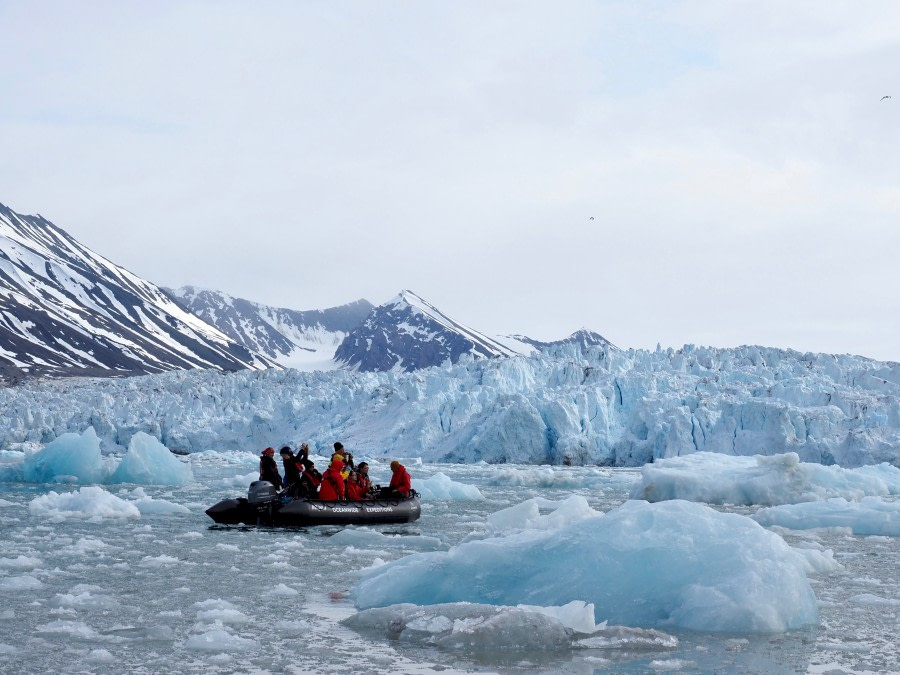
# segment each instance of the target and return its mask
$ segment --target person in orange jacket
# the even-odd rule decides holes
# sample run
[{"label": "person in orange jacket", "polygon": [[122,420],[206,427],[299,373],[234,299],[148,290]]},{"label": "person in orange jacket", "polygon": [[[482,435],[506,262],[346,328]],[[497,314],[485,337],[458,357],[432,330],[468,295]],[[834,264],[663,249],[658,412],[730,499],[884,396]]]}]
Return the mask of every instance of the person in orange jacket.
[{"label": "person in orange jacket", "polygon": [[398,496],[404,498],[409,496],[411,489],[411,479],[410,475],[404,466],[399,461],[395,460],[390,463],[392,475],[388,490],[389,496]]},{"label": "person in orange jacket", "polygon": [[319,500],[344,500],[346,495],[345,482],[342,473],[344,465],[342,460],[335,458],[323,474],[322,481],[319,491]]}]

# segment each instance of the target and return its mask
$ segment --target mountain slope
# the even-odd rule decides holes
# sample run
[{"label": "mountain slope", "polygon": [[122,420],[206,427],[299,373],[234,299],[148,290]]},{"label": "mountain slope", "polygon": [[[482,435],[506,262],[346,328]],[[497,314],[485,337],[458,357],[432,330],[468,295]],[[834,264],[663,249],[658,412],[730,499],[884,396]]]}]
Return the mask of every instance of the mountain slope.
[{"label": "mountain slope", "polygon": [[174,369],[205,368],[229,370],[266,368],[272,364],[226,337],[223,333],[182,309],[159,288],[98,255],[41,216],[20,215],[0,203],[0,368],[8,372],[60,375],[90,374],[95,375],[150,373]]},{"label": "mountain slope", "polygon": [[273,307],[228,295],[219,291],[199,289],[190,285],[177,289],[164,289],[183,307],[216,327],[230,338],[257,353],[263,354],[282,365],[304,369],[311,367],[335,367],[331,360],[336,348],[351,330],[360,324],[374,307],[365,299],[329,309],[302,311]]},{"label": "mountain slope", "polygon": [[348,367],[361,371],[382,371],[393,370],[410,371],[441,364],[448,360],[455,364],[461,355],[467,353],[477,358],[512,356],[519,352],[452,319],[411,291],[405,289],[391,301],[375,308],[364,321],[346,337],[335,353],[335,360]]}]

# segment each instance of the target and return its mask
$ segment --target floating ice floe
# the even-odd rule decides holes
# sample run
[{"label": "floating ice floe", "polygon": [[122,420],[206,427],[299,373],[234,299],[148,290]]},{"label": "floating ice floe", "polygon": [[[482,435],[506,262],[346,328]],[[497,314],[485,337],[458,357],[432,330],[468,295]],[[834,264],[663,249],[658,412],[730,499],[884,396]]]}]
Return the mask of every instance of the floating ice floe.
[{"label": "floating ice floe", "polygon": [[412,479],[412,486],[424,500],[483,500],[484,496],[476,486],[454,481],[444,474],[440,472],[426,479]]},{"label": "floating ice floe", "polygon": [[887,502],[879,497],[865,497],[857,502],[839,497],[821,501],[762,508],[751,517],[764,526],[779,526],[791,529],[804,529],[839,527],[849,527],[855,535],[869,535],[900,536],[900,502]]},{"label": "floating ice floe", "polygon": [[132,502],[138,509],[142,516],[147,515],[185,515],[191,513],[187,507],[161,499],[151,497],[145,493],[144,489],[139,487],[130,492],[130,496],[135,498]]},{"label": "floating ice floe", "polygon": [[555,489],[601,489],[607,487],[631,486],[637,478],[633,472],[614,472],[600,469],[574,471],[558,468],[545,467],[527,468],[515,468],[498,466],[487,481],[492,485],[518,487],[531,487]]},{"label": "floating ice floe", "polygon": [[900,475],[900,470],[887,464],[855,469],[800,462],[796,452],[767,456],[736,457],[715,453],[704,452],[659,460],[642,468],[642,477],[631,493],[632,498],[656,502],[674,499],[683,499],[711,504],[762,505],[781,505],[843,497],[849,499],[896,494]]},{"label": "floating ice floe", "polygon": [[423,606],[406,603],[364,610],[341,622],[359,632],[382,636],[413,644],[431,646],[454,651],[473,652],[494,652],[513,651],[520,652],[553,651],[575,647],[614,649],[675,649],[678,644],[677,638],[655,630],[601,626],[593,624],[594,607],[589,604],[574,602],[562,607],[519,606],[515,607],[458,602]]},{"label": "floating ice floe", "polygon": [[115,458],[103,457],[100,440],[91,426],[82,433],[68,433],[62,435],[36,452],[23,455],[21,473],[26,482],[41,483],[64,482],[83,484],[112,483],[134,483],[148,485],[181,485],[193,481],[193,474],[189,464],[182,462],[154,437],[142,432],[134,434],[124,457],[117,464]]},{"label": "floating ice floe", "polygon": [[29,504],[29,510],[32,515],[47,518],[55,522],[59,522],[68,518],[99,520],[140,518],[141,514],[135,504],[118,497],[97,486],[85,486],[73,492],[59,494],[55,490],[36,498]]},{"label": "floating ice floe", "polygon": [[259,643],[254,640],[234,635],[223,629],[212,629],[201,634],[192,636],[185,642],[185,647],[190,650],[210,652],[234,652],[251,650],[259,648]]},{"label": "floating ice floe", "polygon": [[374,530],[364,528],[348,527],[331,536],[328,542],[343,546],[351,546],[355,548],[394,549],[425,551],[445,550],[450,547],[437,538],[428,536],[390,535]]},{"label": "floating ice floe", "polygon": [[[365,572],[351,593],[358,609],[366,609],[404,603],[419,605],[465,602],[499,605],[560,606],[574,600],[594,604],[596,621],[643,628],[681,627],[694,630],[732,632],[777,632],[817,624],[817,603],[806,573],[813,550],[800,554],[750,518],[679,500],[654,504],[632,500],[609,512],[550,523],[546,520],[537,520],[538,529],[520,529],[535,521],[532,514],[516,510],[498,519],[504,521],[510,534],[497,533],[482,540],[467,541],[444,552],[417,553]],[[566,507],[577,512],[578,503],[566,500]]]},{"label": "floating ice floe", "polygon": [[21,575],[17,576],[12,576],[0,577],[0,592],[15,592],[36,590],[42,588],[44,584],[36,577],[29,575]]}]

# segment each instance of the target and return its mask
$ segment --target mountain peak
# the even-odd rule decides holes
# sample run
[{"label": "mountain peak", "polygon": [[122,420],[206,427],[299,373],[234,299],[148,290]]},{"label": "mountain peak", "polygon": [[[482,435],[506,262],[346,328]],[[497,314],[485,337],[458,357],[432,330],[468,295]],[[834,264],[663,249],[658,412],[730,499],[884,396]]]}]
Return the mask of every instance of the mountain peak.
[{"label": "mountain peak", "polygon": [[448,360],[454,363],[465,353],[477,358],[488,358],[513,355],[517,353],[495,340],[451,318],[414,292],[404,289],[387,303],[375,308],[363,323],[348,335],[335,354],[335,359],[350,367],[364,371],[400,370],[407,371],[441,364]]}]

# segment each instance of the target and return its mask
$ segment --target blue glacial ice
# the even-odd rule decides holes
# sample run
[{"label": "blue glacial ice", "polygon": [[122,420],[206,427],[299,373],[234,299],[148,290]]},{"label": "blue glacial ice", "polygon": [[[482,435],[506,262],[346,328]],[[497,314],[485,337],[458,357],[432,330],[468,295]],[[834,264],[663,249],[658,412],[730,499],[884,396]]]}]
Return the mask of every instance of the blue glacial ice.
[{"label": "blue glacial ice", "polygon": [[423,500],[483,500],[484,496],[476,486],[454,481],[441,471],[426,479],[412,479],[412,486],[420,495]]},{"label": "blue glacial ice", "polygon": [[790,529],[806,529],[840,527],[850,528],[853,534],[866,535],[900,536],[900,502],[888,502],[879,497],[864,497],[858,501],[849,501],[841,497],[837,497],[822,501],[767,507],[757,511],[752,518],[764,526],[778,526]]},{"label": "blue glacial ice", "polygon": [[[108,484],[131,483],[147,485],[183,485],[193,481],[193,474],[190,465],[181,461],[154,437],[142,432],[133,435],[127,451],[121,460],[102,454],[100,440],[92,427],[88,427],[83,433],[68,433],[62,435],[36,452],[22,454],[18,452],[21,464],[21,475],[25,482],[42,483],[66,482],[81,484]],[[18,472],[9,461],[4,472],[4,478],[13,480]]]},{"label": "blue glacial ice", "polygon": [[842,497],[857,500],[865,496],[884,496],[898,493],[900,470],[887,464],[852,469],[801,462],[796,452],[770,456],[736,457],[713,453],[696,453],[688,456],[660,460],[641,468],[641,481],[632,489],[631,498],[656,502],[673,499],[682,499],[712,504],[757,505],[780,505]]},{"label": "blue glacial ice", "polygon": [[0,390],[0,448],[16,449],[30,443],[46,444],[61,434],[95,427],[105,452],[120,452],[137,432],[145,432],[176,451],[239,450],[257,452],[265,447],[309,441],[314,453],[322,454],[339,439],[359,457],[421,457],[428,461],[635,466],[654,460],[706,451],[739,456],[797,453],[802,461],[851,467],[888,462],[900,465],[900,365],[850,356],[814,354],[754,347],[717,349],[689,346],[676,350],[557,349],[533,357],[461,362],[411,373],[384,373],[268,371],[260,373],[180,372],[104,381],[33,382]]},{"label": "blue glacial ice", "polygon": [[133,483],[147,485],[183,485],[193,481],[191,466],[182,462],[154,437],[140,431],[132,437],[126,454],[107,482],[112,483]]},{"label": "blue glacial ice", "polygon": [[66,433],[57,438],[38,451],[25,457],[23,465],[23,475],[26,482],[40,483],[61,482],[72,482],[85,484],[102,483],[106,475],[99,439],[91,426],[83,433]]},{"label": "blue glacial ice", "polygon": [[781,538],[745,516],[718,512],[706,506],[680,500],[654,504],[632,500],[605,514],[593,513],[581,497],[573,497],[557,504],[566,517],[548,520],[554,514],[536,516],[533,506],[518,506],[506,513],[495,514],[485,539],[466,541],[446,551],[414,554],[365,572],[351,593],[359,610],[405,603],[424,605],[464,602],[493,605],[560,606],[575,601],[594,604],[596,621],[645,628],[678,627],[703,631],[747,633],[775,632],[815,625],[819,619],[816,600],[807,576],[808,556],[817,552],[798,553]]}]

